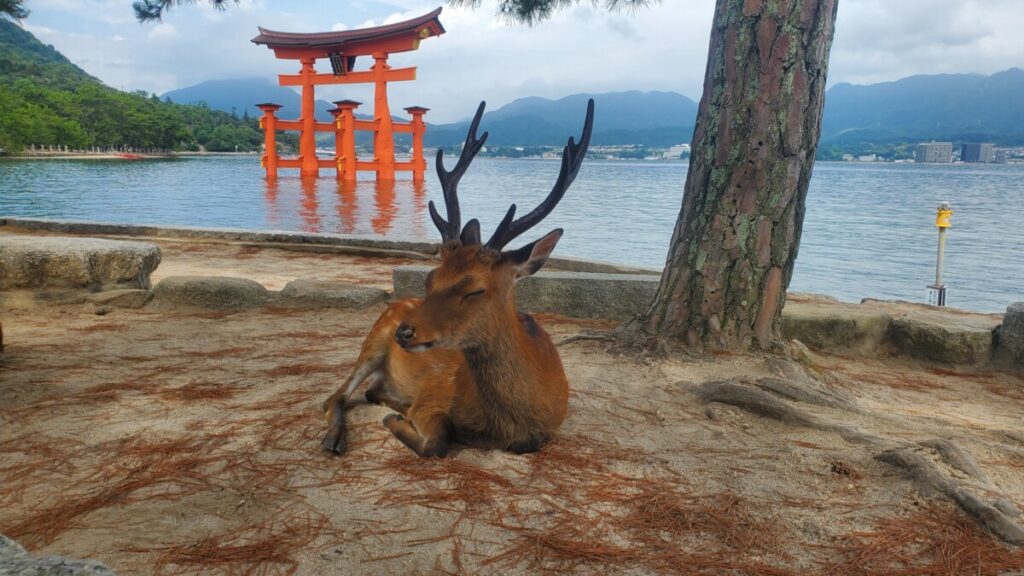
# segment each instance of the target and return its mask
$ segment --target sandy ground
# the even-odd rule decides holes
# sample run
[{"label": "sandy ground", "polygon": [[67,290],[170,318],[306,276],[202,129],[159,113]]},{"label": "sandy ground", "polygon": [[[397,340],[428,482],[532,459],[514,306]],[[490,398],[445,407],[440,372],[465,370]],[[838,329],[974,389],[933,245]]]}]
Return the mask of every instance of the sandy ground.
[{"label": "sandy ground", "polygon": [[[318,446],[326,425],[319,408],[352,366],[363,337],[383,307],[360,312],[263,310],[233,314],[116,310],[99,317],[88,304],[3,311],[5,351],[0,355],[0,530],[36,553],[94,558],[125,574],[265,573],[328,574],[540,573],[621,574],[1001,574],[1024,567],[1024,551],[1006,548],[942,495],[919,492],[901,471],[876,459],[878,449],[831,430],[763,417],[724,402],[703,402],[697,394],[707,382],[780,376],[791,382],[810,381],[850,403],[846,409],[795,402],[804,413],[905,446],[938,438],[954,441],[978,466],[985,481],[954,470],[951,475],[990,496],[1024,507],[1024,380],[999,373],[955,373],[889,359],[855,359],[809,354],[799,362],[748,356],[657,360],[611,350],[603,341],[576,341],[560,348],[573,391],[569,418],[554,442],[537,454],[520,456],[462,448],[446,460],[420,460],[379,424],[390,409],[360,403],[349,411],[351,448],[344,457],[326,455]],[[293,277],[345,278],[369,285],[387,286],[392,261],[215,246],[166,245],[159,276],[184,273],[242,275],[277,289]],[[609,329],[611,324],[540,317],[555,339]]]}]

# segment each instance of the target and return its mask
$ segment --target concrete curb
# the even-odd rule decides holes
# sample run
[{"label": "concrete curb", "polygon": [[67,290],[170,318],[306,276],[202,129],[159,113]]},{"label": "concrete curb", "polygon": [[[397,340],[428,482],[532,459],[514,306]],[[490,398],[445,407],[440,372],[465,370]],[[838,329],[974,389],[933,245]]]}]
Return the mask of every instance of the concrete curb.
[{"label": "concrete curb", "polygon": [[252,231],[240,229],[224,228],[155,226],[49,219],[37,219],[0,217],[0,226],[10,226],[25,229],[67,233],[79,235],[107,235],[135,237],[141,236],[155,238],[213,240],[236,242],[319,245],[356,247],[415,252],[425,254],[437,254],[437,245],[429,242],[385,239],[365,236],[330,234],[316,234],[282,231]]},{"label": "concrete curb", "polygon": [[[597,318],[625,320],[645,311],[653,300],[661,278],[653,275],[542,271],[519,282],[515,288],[518,307],[530,312],[551,313],[580,318]],[[421,266],[399,266],[393,270],[394,298],[422,297],[424,293],[424,284],[426,276],[432,268]]]},{"label": "concrete curb", "polygon": [[[228,228],[159,226],[64,220],[9,217],[0,217],[0,227],[9,226],[27,230],[54,232],[86,236],[110,236],[159,239],[168,241],[191,240],[226,242],[248,246],[319,253],[335,253],[375,257],[394,257],[424,260],[436,259],[440,245],[432,242],[384,239],[374,236],[305,233],[284,231],[256,231]],[[551,257],[548,266],[560,271],[623,274],[661,275],[661,269],[628,266],[613,263],[572,258]]]}]

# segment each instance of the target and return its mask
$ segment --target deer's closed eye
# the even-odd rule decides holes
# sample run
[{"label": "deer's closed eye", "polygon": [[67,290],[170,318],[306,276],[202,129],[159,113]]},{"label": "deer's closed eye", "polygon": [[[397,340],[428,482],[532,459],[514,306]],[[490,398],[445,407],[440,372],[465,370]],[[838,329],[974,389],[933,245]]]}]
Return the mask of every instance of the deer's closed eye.
[{"label": "deer's closed eye", "polygon": [[462,297],[462,301],[464,302],[470,299],[484,294],[485,289],[480,289],[466,294]]}]

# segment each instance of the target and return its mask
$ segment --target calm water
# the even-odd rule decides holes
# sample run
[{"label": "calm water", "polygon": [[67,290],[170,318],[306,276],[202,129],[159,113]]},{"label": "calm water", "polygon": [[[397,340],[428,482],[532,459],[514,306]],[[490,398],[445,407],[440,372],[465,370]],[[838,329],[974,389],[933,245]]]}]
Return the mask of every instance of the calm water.
[{"label": "calm water", "polygon": [[[829,294],[851,302],[865,297],[924,300],[925,286],[933,281],[937,232],[933,225],[935,205],[944,199],[953,203],[955,213],[947,248],[946,278],[949,305],[983,311],[1003,311],[1010,301],[1024,301],[1024,166],[944,166],[817,163],[812,181],[803,238],[791,289]],[[427,199],[440,199],[440,191],[431,173],[424,188],[402,181],[383,189],[371,181],[361,181],[355,190],[340,189],[330,175],[310,184],[287,174],[271,186],[263,179],[255,156],[154,161],[0,161],[0,215],[151,224],[227,227],[377,235],[409,239],[434,239],[437,235],[426,211]],[[556,254],[644,266],[661,267],[680,204],[686,166],[682,163],[591,161],[585,165],[572,189],[537,233],[559,226],[567,230]],[[460,186],[464,218],[479,217],[486,237],[512,201],[529,210],[550,190],[559,169],[558,161],[477,159]]]}]

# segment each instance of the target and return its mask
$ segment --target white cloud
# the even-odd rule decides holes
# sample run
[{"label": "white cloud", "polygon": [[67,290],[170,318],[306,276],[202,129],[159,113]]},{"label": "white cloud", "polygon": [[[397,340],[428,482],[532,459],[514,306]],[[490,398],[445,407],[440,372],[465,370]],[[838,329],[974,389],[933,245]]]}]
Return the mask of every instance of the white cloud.
[{"label": "white cloud", "polygon": [[[714,0],[668,0],[631,13],[607,13],[585,2],[533,28],[498,21],[493,0],[475,10],[446,7],[440,17],[448,33],[424,41],[419,51],[393,55],[392,66],[418,66],[418,81],[392,84],[389,88],[394,109],[415,104],[430,107],[429,122],[443,122],[468,117],[479,100],[486,99],[492,108],[526,95],[561,97],[572,93],[623,90],[675,90],[697,100],[701,93]],[[398,21],[423,14],[442,4],[436,0],[387,0],[386,4],[365,0],[341,3],[336,0],[245,0],[222,13],[206,5],[174,7],[160,24],[136,24],[127,0],[31,0],[30,28],[92,74],[113,86],[159,93],[211,79],[273,76],[297,71],[296,62],[276,59],[268,49],[250,43],[258,25],[279,30],[312,31],[349,29]],[[841,0],[829,80],[863,83],[897,79],[910,74],[948,72],[995,72],[1024,62],[1024,1],[1011,0]],[[325,101],[348,97],[372,102],[370,87],[326,87],[317,92]]]},{"label": "white cloud", "polygon": [[165,22],[158,24],[149,30],[147,37],[154,40],[160,40],[173,39],[179,37],[178,31],[173,24]]},{"label": "white cloud", "polygon": [[954,73],[992,73],[1015,66],[1024,66],[1024,36],[1018,32],[1024,28],[1024,3],[1016,0],[851,0],[840,3],[835,39],[830,66],[830,79],[835,82],[869,83],[894,80],[913,74]]}]

